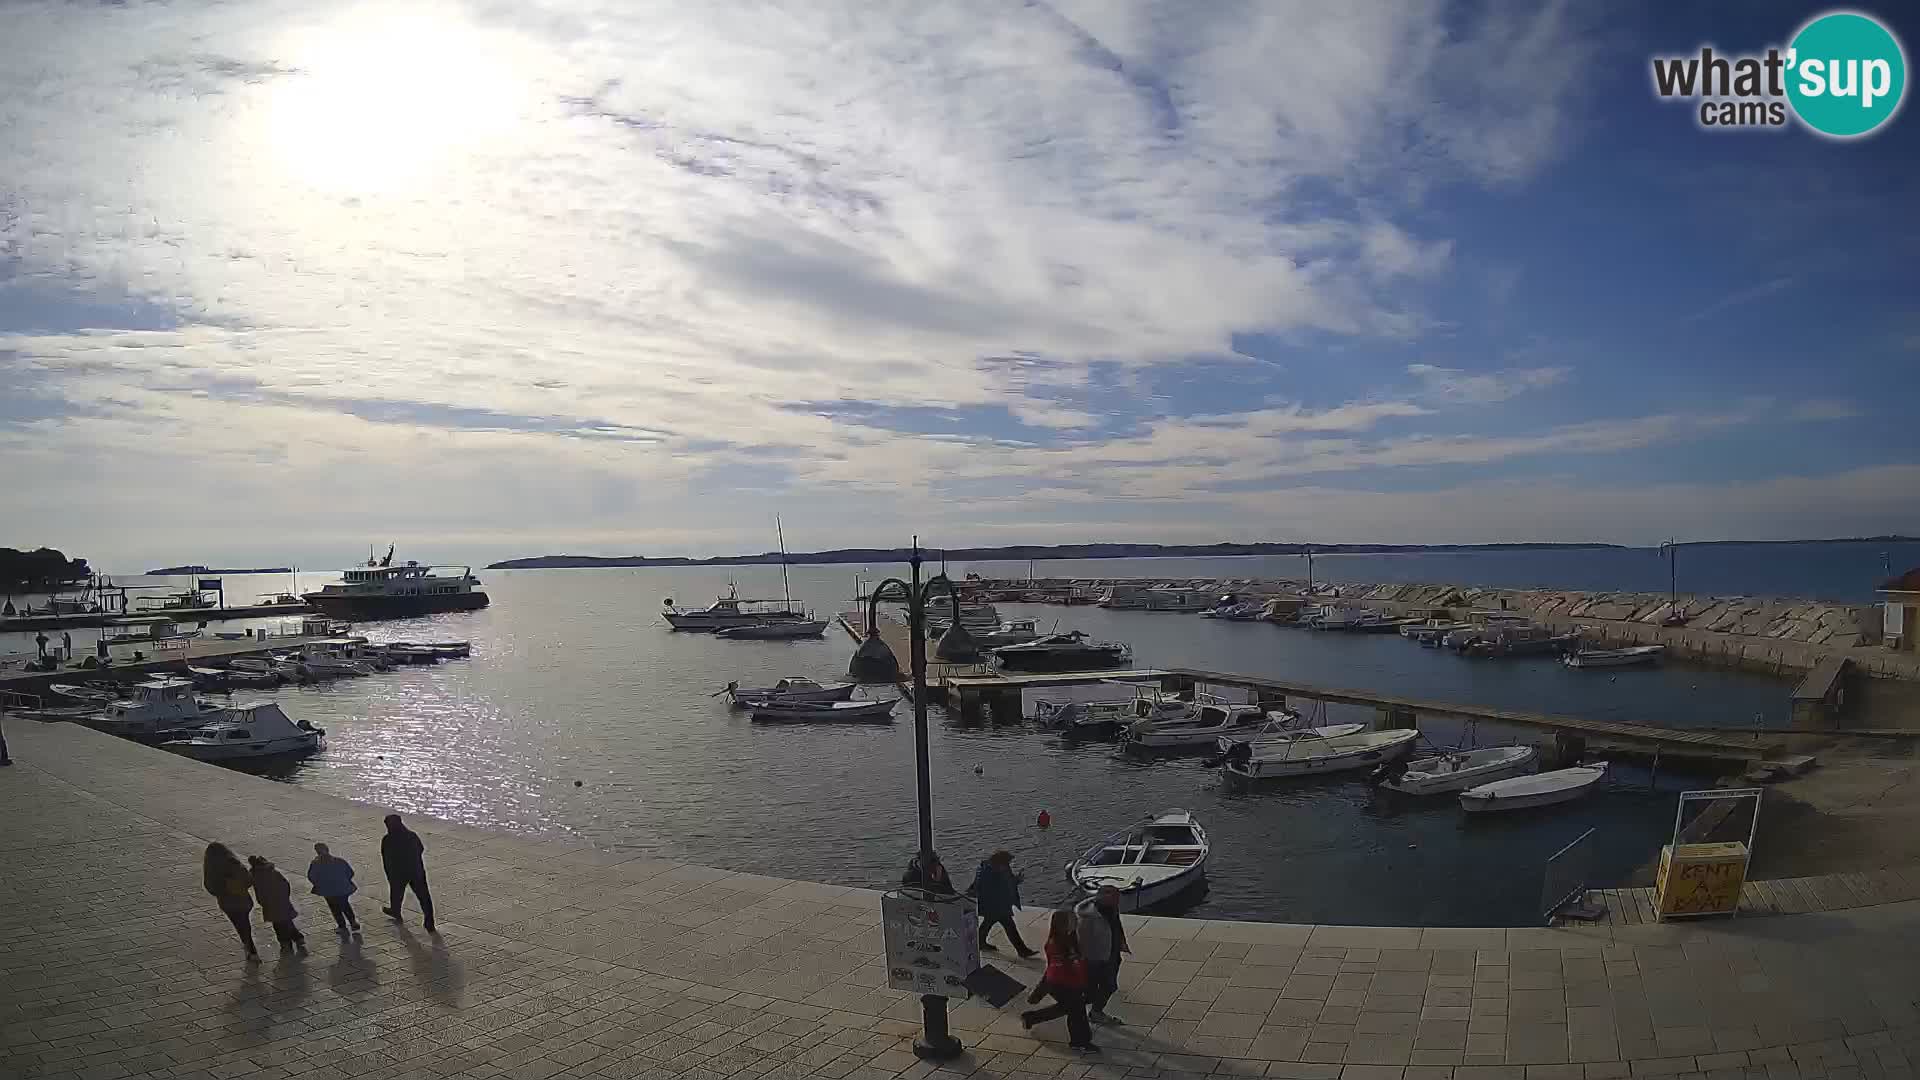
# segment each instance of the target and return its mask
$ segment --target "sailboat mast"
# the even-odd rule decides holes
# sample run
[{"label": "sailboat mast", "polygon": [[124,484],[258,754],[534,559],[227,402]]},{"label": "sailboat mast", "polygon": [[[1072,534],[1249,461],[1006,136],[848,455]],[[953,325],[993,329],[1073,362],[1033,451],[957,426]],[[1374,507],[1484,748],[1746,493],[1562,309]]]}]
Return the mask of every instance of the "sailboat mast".
[{"label": "sailboat mast", "polygon": [[792,609],[787,555],[784,545],[784,538],[783,529],[779,515],[776,515],[776,530],[781,556],[783,583],[784,606],[789,613]]}]

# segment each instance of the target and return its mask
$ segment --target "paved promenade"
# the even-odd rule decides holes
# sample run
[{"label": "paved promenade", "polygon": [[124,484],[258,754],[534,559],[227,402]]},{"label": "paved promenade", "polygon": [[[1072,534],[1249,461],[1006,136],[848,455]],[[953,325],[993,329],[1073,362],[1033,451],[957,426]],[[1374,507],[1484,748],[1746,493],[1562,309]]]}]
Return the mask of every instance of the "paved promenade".
[{"label": "paved promenade", "polygon": [[[631,857],[574,843],[519,839],[413,818],[426,841],[441,935],[381,918],[380,809],[204,766],[71,726],[12,723],[7,733],[19,765],[0,771],[0,1077],[243,1077],[264,1080],[428,1080],[440,1077],[916,1078],[1273,1076],[1293,1080],[1584,1080],[1694,1074],[1718,1080],[1906,1080],[1920,1047],[1920,903],[1703,924],[1604,926],[1586,930],[1369,928],[1166,919],[1130,920],[1133,949],[1114,1010],[1129,1026],[1097,1029],[1101,1056],[1071,1055],[1059,1022],[1023,1034],[1016,1011],[958,1005],[952,1023],[970,1052],[938,1071],[910,1055],[919,1001],[885,989],[876,893]],[[276,956],[263,926],[264,963],[250,964],[199,882],[200,853],[209,838],[274,859],[295,883],[312,956]],[[363,937],[339,938],[303,879],[313,840],[324,840],[358,867]],[[1001,963],[1031,983],[1038,967],[1003,956]]]}]

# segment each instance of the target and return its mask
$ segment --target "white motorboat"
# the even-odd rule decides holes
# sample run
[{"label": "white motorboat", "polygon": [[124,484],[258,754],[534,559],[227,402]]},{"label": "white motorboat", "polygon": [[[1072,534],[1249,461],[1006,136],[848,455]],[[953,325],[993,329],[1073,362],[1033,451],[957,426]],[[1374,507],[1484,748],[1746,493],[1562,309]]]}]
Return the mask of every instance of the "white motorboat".
[{"label": "white motorboat", "polygon": [[731,589],[728,596],[718,598],[707,608],[689,611],[674,607],[670,598],[664,603],[663,616],[673,629],[684,631],[713,631],[768,622],[804,620],[804,613],[786,607],[772,606],[772,602],[742,600]]},{"label": "white motorboat", "polygon": [[822,702],[785,702],[777,699],[748,702],[746,706],[751,711],[753,721],[764,723],[890,723],[899,698],[880,700]]},{"label": "white motorboat", "polygon": [[1266,710],[1258,704],[1238,704],[1202,696],[1200,700],[1186,706],[1179,714],[1137,720],[1126,728],[1121,739],[1123,747],[1155,750],[1211,747],[1223,735],[1239,732],[1250,734],[1269,721]]},{"label": "white motorboat", "polygon": [[1160,697],[1157,692],[1143,692],[1135,686],[1132,698],[1080,702],[1036,701],[1035,718],[1041,725],[1081,737],[1105,737],[1119,734],[1123,728],[1142,720],[1175,718],[1188,715],[1193,703]]},{"label": "white motorboat", "polygon": [[1216,747],[1224,755],[1240,744],[1253,744],[1256,754],[1262,745],[1305,737],[1328,739],[1359,733],[1367,729],[1365,724],[1352,723],[1301,728],[1299,714],[1284,710],[1269,711],[1267,723],[1250,732],[1233,732],[1222,734],[1216,741]]},{"label": "white motorboat", "polygon": [[325,731],[305,722],[295,725],[276,703],[267,702],[246,705],[220,710],[221,716],[188,737],[162,743],[161,748],[203,761],[214,762],[308,754],[322,748]]},{"label": "white motorboat", "polygon": [[98,683],[83,685],[60,683],[51,683],[47,688],[50,692],[75,701],[103,704],[116,700],[120,696],[122,688],[114,684]]},{"label": "white motorboat", "polygon": [[1613,668],[1653,664],[1658,662],[1665,650],[1665,645],[1655,644],[1614,649],[1596,650],[1579,649],[1565,656],[1563,663],[1570,668]]},{"label": "white motorboat", "polygon": [[1025,643],[995,648],[989,653],[1004,670],[1027,672],[1058,672],[1117,667],[1129,662],[1131,655],[1128,646],[1118,643],[1091,641],[1082,630],[1049,635]]},{"label": "white motorboat", "polygon": [[1091,894],[1108,885],[1120,890],[1120,910],[1135,913],[1164,902],[1205,880],[1205,865],[1211,849],[1205,831],[1190,812],[1172,808],[1105,839],[1065,867],[1068,878],[1083,891]]},{"label": "white motorboat", "polygon": [[1400,624],[1399,632],[1402,636],[1423,644],[1438,644],[1440,639],[1453,632],[1472,628],[1471,624],[1443,618],[1430,618],[1424,621],[1411,622]]},{"label": "white motorboat", "polygon": [[780,679],[770,687],[740,688],[737,683],[731,683],[721,692],[729,696],[732,704],[738,707],[756,701],[777,700],[788,702],[829,703],[849,700],[857,686],[852,682],[824,685],[806,677],[791,676]]},{"label": "white motorboat", "polygon": [[383,559],[370,558],[364,566],[342,571],[342,580],[302,595],[303,601],[330,618],[360,620],[405,617],[434,613],[475,610],[487,607],[489,600],[469,566],[425,566],[411,560],[400,566],[391,565],[395,550],[391,547]]},{"label": "white motorboat", "polygon": [[1033,619],[1012,619],[1000,623],[993,629],[973,634],[976,644],[983,649],[1024,643],[1035,640],[1041,636],[1037,629],[1037,621]]},{"label": "white motorboat", "polygon": [[1418,729],[1393,729],[1378,731],[1364,731],[1330,737],[1316,737],[1303,732],[1301,737],[1261,745],[1243,744],[1228,751],[1223,767],[1230,775],[1245,781],[1293,778],[1365,769],[1395,760],[1409,752],[1420,736]]},{"label": "white motorboat", "polygon": [[1406,795],[1426,795],[1456,792],[1491,782],[1531,773],[1537,768],[1538,752],[1533,746],[1515,745],[1443,753],[1416,758],[1384,766],[1380,779],[1381,786]]},{"label": "white motorboat", "polygon": [[1462,807],[1470,812],[1488,812],[1531,808],[1567,802],[1583,797],[1600,783],[1607,771],[1607,762],[1595,763],[1495,781],[1462,791],[1458,796]]},{"label": "white motorboat", "polygon": [[825,620],[803,619],[763,622],[715,630],[715,637],[733,640],[775,640],[805,638],[817,638],[823,636],[828,624]]},{"label": "white motorboat", "polygon": [[470,656],[472,646],[466,641],[456,641],[432,643],[416,643],[401,641],[386,644],[383,648],[390,650],[426,650],[440,659],[466,658]]},{"label": "white motorboat", "polygon": [[151,740],[182,729],[197,727],[210,721],[220,712],[220,707],[195,697],[191,679],[172,677],[160,677],[133,684],[126,697],[108,704],[105,709],[83,720],[86,725],[107,733],[139,740]]}]

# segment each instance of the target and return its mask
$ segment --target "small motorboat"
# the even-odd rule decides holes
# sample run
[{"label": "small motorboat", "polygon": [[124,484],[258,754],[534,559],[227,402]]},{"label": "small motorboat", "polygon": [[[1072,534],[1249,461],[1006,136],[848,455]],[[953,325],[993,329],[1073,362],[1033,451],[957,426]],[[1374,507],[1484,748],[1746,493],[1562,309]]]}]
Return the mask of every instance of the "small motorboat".
[{"label": "small motorboat", "polygon": [[443,658],[438,651],[430,647],[408,644],[385,644],[374,647],[387,658],[390,663],[399,664],[425,665],[437,663]]},{"label": "small motorboat", "polygon": [[103,704],[114,700],[121,696],[122,688],[115,684],[109,683],[98,682],[84,685],[61,683],[51,683],[47,688],[50,692],[75,701]]},{"label": "small motorboat", "polygon": [[1037,629],[1037,621],[1033,619],[1013,619],[999,623],[994,629],[972,634],[976,645],[983,649],[1020,644],[1036,640],[1041,636]]},{"label": "small motorboat", "polygon": [[402,641],[390,643],[382,648],[423,649],[428,650],[441,659],[466,658],[470,656],[471,647],[468,641],[458,641],[431,643],[415,643]]},{"label": "small motorboat", "polygon": [[1057,672],[1117,667],[1130,661],[1130,651],[1125,644],[1091,641],[1083,631],[1072,631],[1067,633],[1048,635],[1025,643],[999,647],[991,650],[991,655],[1004,670],[1032,672]]},{"label": "small motorboat", "polygon": [[1122,748],[1154,750],[1204,748],[1215,746],[1217,739],[1230,733],[1253,733],[1269,721],[1268,714],[1261,705],[1231,703],[1202,696],[1202,700],[1186,705],[1175,715],[1136,720],[1125,729],[1121,736]]},{"label": "small motorboat", "polygon": [[852,682],[824,685],[805,677],[791,676],[780,679],[770,687],[742,688],[734,681],[719,693],[727,695],[736,707],[759,701],[770,701],[820,703],[842,702],[850,699],[857,685]]},{"label": "small motorboat", "polygon": [[1375,779],[1380,786],[1407,795],[1426,795],[1456,792],[1498,780],[1532,773],[1537,768],[1538,752],[1534,746],[1515,745],[1442,753],[1389,764],[1377,771]]},{"label": "small motorboat", "polygon": [[1081,702],[1036,701],[1035,719],[1044,727],[1055,729],[1075,737],[1099,738],[1118,736],[1122,730],[1138,721],[1186,716],[1191,710],[1193,703],[1159,696],[1157,692],[1145,691],[1133,686],[1134,697]]},{"label": "small motorboat", "polygon": [[717,629],[714,633],[714,637],[732,640],[772,640],[822,637],[828,625],[825,620],[806,619],[770,621]]},{"label": "small motorboat", "polygon": [[1233,732],[1222,734],[1216,741],[1216,748],[1224,755],[1240,744],[1252,744],[1257,754],[1262,745],[1304,737],[1328,739],[1355,734],[1366,730],[1366,724],[1352,723],[1302,728],[1298,726],[1301,717],[1296,713],[1284,710],[1269,711],[1267,723],[1251,732]]},{"label": "small motorboat", "polygon": [[1190,811],[1171,809],[1106,838],[1065,867],[1066,874],[1076,887],[1092,895],[1108,885],[1119,889],[1121,911],[1138,912],[1164,902],[1205,880],[1205,865],[1211,849],[1205,831]]},{"label": "small motorboat", "polygon": [[218,718],[202,727],[187,738],[160,743],[164,749],[203,761],[218,762],[309,754],[322,748],[325,732],[307,722],[293,723],[276,703],[265,702],[222,709]]},{"label": "small motorboat", "polygon": [[1409,752],[1420,736],[1418,729],[1393,729],[1377,731],[1363,731],[1330,737],[1317,737],[1304,732],[1299,737],[1260,745],[1240,744],[1227,752],[1223,767],[1228,774],[1244,781],[1283,779],[1365,769],[1395,760]]},{"label": "small motorboat", "polygon": [[1656,664],[1666,650],[1664,645],[1654,644],[1614,649],[1579,649],[1564,656],[1563,663],[1570,668],[1614,668]]},{"label": "small motorboat", "polygon": [[789,702],[776,699],[747,702],[745,707],[751,711],[753,721],[763,723],[866,723],[887,724],[892,722],[892,713],[899,699],[820,702]]},{"label": "small motorboat", "polygon": [[1469,812],[1487,812],[1522,809],[1564,803],[1583,797],[1598,785],[1605,775],[1608,767],[1606,762],[1595,763],[1495,781],[1467,789],[1459,794],[1460,805]]}]

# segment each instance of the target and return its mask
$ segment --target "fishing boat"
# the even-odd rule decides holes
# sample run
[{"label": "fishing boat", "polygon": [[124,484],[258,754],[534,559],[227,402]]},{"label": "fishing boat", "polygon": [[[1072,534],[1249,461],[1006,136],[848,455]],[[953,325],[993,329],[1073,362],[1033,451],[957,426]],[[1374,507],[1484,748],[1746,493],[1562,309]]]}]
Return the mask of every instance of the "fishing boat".
[{"label": "fishing boat", "polygon": [[995,648],[989,653],[1002,668],[1014,671],[1051,672],[1098,669],[1121,666],[1130,661],[1130,651],[1125,644],[1091,641],[1083,631],[1072,631],[1067,633],[1048,635],[1026,643]]},{"label": "fishing boat", "polygon": [[198,727],[212,720],[220,710],[220,706],[196,698],[192,680],[176,677],[157,677],[140,682],[128,688],[126,696],[110,703],[101,711],[83,719],[85,725],[107,733],[140,741],[149,741],[182,729]]},{"label": "fishing boat", "polygon": [[817,702],[792,702],[773,699],[746,702],[745,707],[751,711],[753,721],[763,723],[890,723],[899,698],[880,700]]},{"label": "fishing boat", "polygon": [[805,677],[791,676],[780,679],[770,687],[742,688],[732,681],[721,693],[727,695],[734,706],[741,706],[752,702],[775,700],[789,702],[828,703],[849,700],[857,684],[851,682],[828,685],[824,685]]},{"label": "fishing boat", "polygon": [[1429,795],[1461,791],[1495,781],[1532,773],[1537,768],[1538,752],[1533,746],[1516,745],[1441,753],[1388,764],[1376,771],[1375,782],[1385,788],[1406,795]]},{"label": "fishing boat", "polygon": [[1216,741],[1216,748],[1224,755],[1240,744],[1252,744],[1255,754],[1264,745],[1303,737],[1329,739],[1366,731],[1366,724],[1352,723],[1301,728],[1297,726],[1301,718],[1299,714],[1284,710],[1269,711],[1267,723],[1250,732],[1231,732],[1220,735]]},{"label": "fishing boat", "polygon": [[1614,668],[1656,664],[1665,651],[1665,646],[1655,644],[1614,649],[1595,650],[1579,649],[1564,656],[1563,663],[1570,668]]},{"label": "fishing boat", "polygon": [[1585,796],[1603,780],[1608,767],[1606,762],[1595,763],[1495,781],[1467,789],[1459,794],[1460,805],[1467,811],[1477,813],[1523,809],[1565,803]]},{"label": "fishing boat", "polygon": [[1282,779],[1364,769],[1395,760],[1409,751],[1420,736],[1418,729],[1395,729],[1379,731],[1364,731],[1330,737],[1317,737],[1302,733],[1301,737],[1261,745],[1242,744],[1228,751],[1223,767],[1227,773],[1243,781]]},{"label": "fishing boat", "polygon": [[1121,742],[1124,748],[1157,750],[1211,747],[1223,735],[1236,732],[1252,733],[1269,720],[1264,708],[1256,704],[1237,704],[1210,698],[1187,705],[1178,715],[1137,720],[1122,731]]},{"label": "fishing boat", "polygon": [[715,637],[731,640],[773,640],[822,637],[828,624],[825,620],[798,619],[771,621],[719,629],[714,632]]},{"label": "fishing boat", "polygon": [[163,749],[202,761],[217,762],[306,755],[322,748],[325,732],[304,721],[296,726],[276,703],[264,702],[220,710],[220,716],[188,737],[162,742]]},{"label": "fishing boat", "polygon": [[1065,867],[1070,882],[1090,895],[1109,885],[1120,892],[1120,910],[1135,913],[1160,904],[1203,882],[1210,846],[1204,829],[1189,811],[1172,808],[1104,839]]},{"label": "fishing boat", "polygon": [[368,558],[366,565],[342,571],[342,581],[325,584],[320,590],[303,594],[302,599],[328,617],[353,620],[384,619],[447,612],[476,610],[488,606],[489,600],[469,566],[458,567],[458,573],[436,573],[457,568],[428,566],[411,561],[399,566],[391,565],[395,550],[391,546],[383,559]]}]

